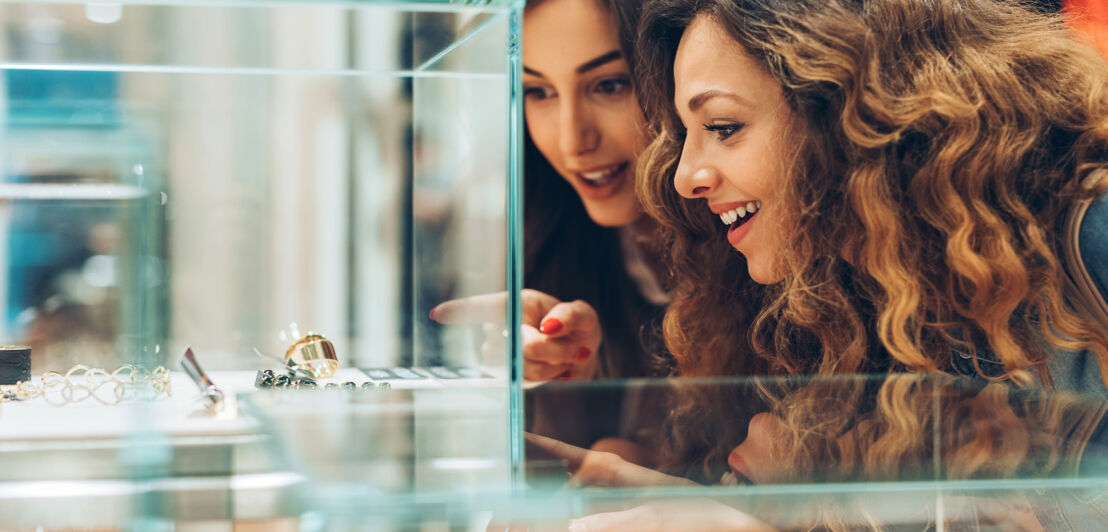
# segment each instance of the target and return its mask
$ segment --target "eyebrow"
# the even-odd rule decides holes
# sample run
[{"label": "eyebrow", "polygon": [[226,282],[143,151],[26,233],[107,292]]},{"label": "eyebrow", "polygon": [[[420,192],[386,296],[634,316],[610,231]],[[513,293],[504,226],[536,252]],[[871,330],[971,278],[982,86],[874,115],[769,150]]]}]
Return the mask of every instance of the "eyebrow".
[{"label": "eyebrow", "polygon": [[688,106],[690,112],[694,112],[704,105],[708,101],[714,98],[726,98],[744,106],[753,107],[749,102],[736,94],[720,90],[712,89],[700,93],[689,99]]},{"label": "eyebrow", "polygon": [[[617,60],[622,57],[622,53],[618,50],[612,50],[595,58],[585,62],[576,68],[576,73],[583,74],[606,64]],[[530,68],[525,65],[522,70],[525,72],[540,77],[544,77],[542,73]]]}]

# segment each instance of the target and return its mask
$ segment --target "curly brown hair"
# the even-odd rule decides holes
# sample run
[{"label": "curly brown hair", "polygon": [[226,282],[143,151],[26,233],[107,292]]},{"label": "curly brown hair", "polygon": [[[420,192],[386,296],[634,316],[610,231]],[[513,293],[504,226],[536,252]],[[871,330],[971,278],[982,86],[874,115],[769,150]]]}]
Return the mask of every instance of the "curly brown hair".
[{"label": "curly brown hair", "polygon": [[[987,0],[655,0],[644,9],[637,48],[640,96],[657,136],[640,159],[638,190],[648,212],[662,223],[675,285],[665,322],[666,341],[682,375],[785,374],[835,374],[886,370],[951,371],[951,352],[966,352],[980,376],[1028,384],[1035,374],[1050,383],[1045,361],[1050,348],[1094,351],[1108,383],[1108,338],[1067,298],[1059,235],[1063,215],[1073,202],[1099,194],[1108,183],[1089,190],[1082,180],[1108,165],[1108,64],[1068,30],[1061,18],[1015,2]],[[728,246],[716,218],[700,203],[680,197],[672,185],[685,131],[673,107],[673,60],[684,29],[698,16],[711,17],[779,82],[797,124],[783,201],[792,215],[781,261],[788,276],[773,286],[759,286],[749,279],[743,257]],[[992,357],[1003,370],[983,373],[979,363]]]}]

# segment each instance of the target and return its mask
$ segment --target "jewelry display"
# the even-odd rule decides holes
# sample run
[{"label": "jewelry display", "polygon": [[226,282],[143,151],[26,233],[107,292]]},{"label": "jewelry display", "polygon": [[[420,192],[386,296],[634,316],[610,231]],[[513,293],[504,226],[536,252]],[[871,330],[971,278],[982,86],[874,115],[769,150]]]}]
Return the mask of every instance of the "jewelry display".
[{"label": "jewelry display", "polygon": [[291,368],[288,374],[277,374],[274,370],[268,369],[258,371],[255,381],[255,388],[282,388],[305,389],[313,389],[318,387],[316,380],[311,376],[296,375]]},{"label": "jewelry display", "polygon": [[45,372],[38,384],[29,379],[10,385],[0,385],[0,402],[25,401],[41,397],[50,404],[58,406],[92,399],[104,405],[114,405],[128,399],[156,399],[171,396],[170,376],[167,369],[160,365],[151,371],[137,365],[125,365],[111,372],[98,368],[93,368],[83,365],[76,365],[63,374],[55,371]]},{"label": "jewelry display", "polygon": [[[317,381],[309,377],[295,375],[291,373],[287,374],[278,374],[273,370],[267,369],[258,371],[255,381],[255,387],[259,389],[316,389],[320,387]],[[323,388],[329,390],[341,389],[348,390],[354,390],[360,388],[357,384],[351,381],[341,383],[326,383]],[[360,387],[362,389],[391,388],[390,383],[366,381]]]},{"label": "jewelry display", "polygon": [[[340,367],[333,344],[322,335],[309,332],[307,335],[293,343],[287,350],[283,361],[284,367],[283,373],[270,369],[258,370],[255,379],[255,389],[317,389],[321,387],[319,380],[333,376]],[[357,390],[359,386],[354,382],[348,381],[343,383],[332,382],[321,385],[325,389]],[[377,383],[370,381],[362,384],[361,389],[382,388],[390,388],[389,383]],[[255,347],[254,352],[261,358],[277,361],[280,359],[266,355]]]},{"label": "jewelry display", "polygon": [[224,400],[224,393],[213,382],[204,371],[190,348],[186,348],[186,350],[180,361],[181,366],[201,391],[205,404],[208,409],[218,409],[222,404]]},{"label": "jewelry display", "polygon": [[306,369],[317,379],[330,377],[337,371],[339,364],[333,344],[322,335],[314,333],[310,333],[297,341],[288,348],[285,355],[286,365],[300,369]]}]

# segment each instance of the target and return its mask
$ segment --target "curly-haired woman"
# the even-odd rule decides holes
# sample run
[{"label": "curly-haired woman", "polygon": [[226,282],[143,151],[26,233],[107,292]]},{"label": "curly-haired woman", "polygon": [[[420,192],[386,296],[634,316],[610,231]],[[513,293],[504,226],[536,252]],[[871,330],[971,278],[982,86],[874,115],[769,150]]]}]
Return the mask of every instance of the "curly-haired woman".
[{"label": "curly-haired woman", "polygon": [[[684,375],[779,374],[833,374],[906,370],[969,374],[991,379],[1105,393],[1100,367],[1108,370],[1108,337],[1067,291],[1062,224],[1070,207],[1108,187],[1108,178],[1091,185],[1108,167],[1108,65],[1055,17],[993,0],[659,0],[646,7],[639,46],[645,80],[639,94],[659,134],[643,156],[641,191],[646,206],[667,230],[677,285],[666,319],[667,342]],[[1108,205],[1097,203],[1085,215],[1081,250],[1094,281],[1108,279],[1108,263],[1096,261],[1108,250]]]},{"label": "curly-haired woman", "polygon": [[[1104,299],[1108,270],[1108,201],[1094,201],[1078,231],[1066,228],[1067,216],[1108,187],[1108,64],[1057,16],[998,0],[652,0],[644,9],[638,45],[639,98],[657,135],[640,160],[640,196],[647,211],[661,222],[675,282],[665,320],[665,338],[681,376],[782,375],[828,376],[861,373],[934,372],[1014,384],[1107,395],[1108,334],[1085,299]],[[730,449],[743,440],[746,427],[715,394],[693,389],[673,409],[674,464],[705,460],[710,449]],[[650,508],[589,518],[576,524],[589,529],[749,529],[761,526],[739,512],[718,506],[662,514]],[[1084,266],[1092,280],[1080,294],[1067,279]],[[1067,239],[1080,234],[1079,254],[1066,254]]]}]

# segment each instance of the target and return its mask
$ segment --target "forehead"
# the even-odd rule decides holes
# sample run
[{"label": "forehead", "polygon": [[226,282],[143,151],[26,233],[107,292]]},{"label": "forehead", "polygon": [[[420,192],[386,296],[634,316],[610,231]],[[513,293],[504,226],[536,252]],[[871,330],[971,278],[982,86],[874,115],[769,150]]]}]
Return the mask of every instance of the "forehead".
[{"label": "forehead", "polygon": [[675,87],[675,98],[679,109],[683,109],[689,98],[704,91],[715,90],[731,92],[749,100],[756,101],[771,97],[780,90],[777,83],[745,49],[731,37],[714,18],[700,14],[686,29],[681,39],[676,53],[673,72]]},{"label": "forehead", "polygon": [[613,18],[596,0],[545,0],[525,11],[523,29],[523,58],[528,67],[545,72],[563,65],[567,68],[573,68],[604,53],[620,49],[619,35]]}]

